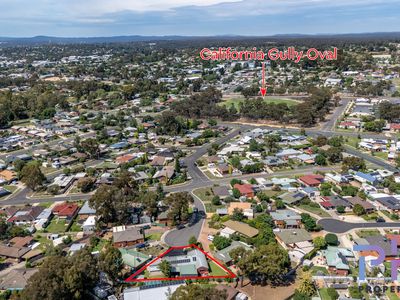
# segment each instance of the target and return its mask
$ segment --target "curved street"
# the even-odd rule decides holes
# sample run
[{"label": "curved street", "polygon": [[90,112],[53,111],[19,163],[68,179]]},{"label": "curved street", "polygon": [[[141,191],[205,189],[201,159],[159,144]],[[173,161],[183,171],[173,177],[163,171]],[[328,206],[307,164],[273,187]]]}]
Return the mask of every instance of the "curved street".
[{"label": "curved street", "polygon": [[322,226],[325,231],[333,233],[338,233],[338,234],[347,232],[351,230],[357,229],[378,228],[400,228],[400,222],[373,222],[355,223],[351,223],[331,218],[325,218],[317,221],[317,224]]}]

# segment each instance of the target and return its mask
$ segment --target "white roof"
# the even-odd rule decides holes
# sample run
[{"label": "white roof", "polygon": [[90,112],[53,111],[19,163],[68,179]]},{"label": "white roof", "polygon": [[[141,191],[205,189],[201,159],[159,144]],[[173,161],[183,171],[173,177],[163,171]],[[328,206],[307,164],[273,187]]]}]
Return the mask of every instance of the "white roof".
[{"label": "white roof", "polygon": [[225,227],[225,228],[221,230],[221,234],[222,233],[230,235],[236,232],[236,231],[228,227]]},{"label": "white roof", "polygon": [[167,294],[171,294],[176,291],[177,288],[183,284],[176,284],[174,285],[164,286],[155,288],[151,288],[140,290],[140,288],[133,288],[125,289],[123,293],[123,299],[126,300],[149,300],[147,299],[167,300],[168,298]]}]

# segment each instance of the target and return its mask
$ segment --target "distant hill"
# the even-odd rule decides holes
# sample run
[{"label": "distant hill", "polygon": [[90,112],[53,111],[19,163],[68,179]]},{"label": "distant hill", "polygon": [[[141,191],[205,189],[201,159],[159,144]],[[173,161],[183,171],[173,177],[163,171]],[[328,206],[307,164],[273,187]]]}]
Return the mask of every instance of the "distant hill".
[{"label": "distant hill", "polygon": [[115,43],[138,42],[167,41],[203,40],[211,39],[214,40],[226,40],[255,39],[259,38],[282,39],[289,39],[308,38],[313,39],[324,38],[341,39],[339,38],[353,39],[400,39],[400,32],[377,32],[373,33],[323,34],[315,34],[311,35],[307,34],[280,34],[268,36],[251,36],[229,35],[207,36],[181,36],[177,35],[163,36],[143,36],[139,35],[123,36],[99,37],[58,37],[46,36],[24,37],[15,38],[13,37],[0,37],[0,43],[11,44],[78,44],[83,43],[87,44],[100,43]]}]

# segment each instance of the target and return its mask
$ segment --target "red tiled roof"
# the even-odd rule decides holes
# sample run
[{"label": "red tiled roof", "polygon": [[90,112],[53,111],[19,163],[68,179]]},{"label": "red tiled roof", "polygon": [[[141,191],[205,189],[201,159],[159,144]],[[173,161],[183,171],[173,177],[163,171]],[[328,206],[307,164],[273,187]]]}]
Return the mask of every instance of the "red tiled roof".
[{"label": "red tiled roof", "polygon": [[391,123],[390,126],[391,129],[395,129],[399,130],[400,128],[400,124],[395,123]]},{"label": "red tiled roof", "polygon": [[79,208],[79,206],[73,203],[62,203],[53,208],[53,213],[59,216],[64,216],[71,217],[76,213]]},{"label": "red tiled roof", "polygon": [[333,207],[333,204],[329,201],[324,201],[320,203],[322,206],[328,208]]},{"label": "red tiled roof", "polygon": [[310,175],[301,176],[299,179],[299,180],[308,185],[319,185],[321,183],[324,178],[322,175],[317,174],[314,174]]},{"label": "red tiled roof", "polygon": [[235,184],[234,187],[235,188],[242,194],[254,193],[253,186],[250,184]]}]

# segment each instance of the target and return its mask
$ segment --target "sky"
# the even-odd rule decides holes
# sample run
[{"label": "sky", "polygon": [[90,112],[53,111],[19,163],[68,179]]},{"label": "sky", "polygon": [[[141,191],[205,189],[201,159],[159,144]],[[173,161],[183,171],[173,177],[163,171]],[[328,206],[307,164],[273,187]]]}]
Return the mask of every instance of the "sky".
[{"label": "sky", "polygon": [[0,0],[0,37],[28,37],[42,35],[64,37],[80,37],[134,35],[178,35],[203,36],[232,34],[233,35],[267,35],[296,33],[305,34],[333,33],[389,32],[400,31],[400,0]]}]

